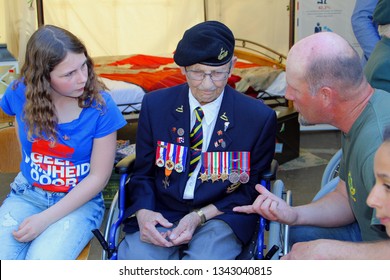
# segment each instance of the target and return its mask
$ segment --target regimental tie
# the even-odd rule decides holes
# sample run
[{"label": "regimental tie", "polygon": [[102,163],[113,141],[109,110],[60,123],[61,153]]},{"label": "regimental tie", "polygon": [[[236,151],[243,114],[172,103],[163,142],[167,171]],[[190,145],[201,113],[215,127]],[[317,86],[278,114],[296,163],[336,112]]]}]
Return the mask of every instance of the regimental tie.
[{"label": "regimental tie", "polygon": [[190,145],[191,143],[190,152],[190,158],[189,177],[191,177],[201,157],[202,149],[203,138],[202,121],[204,115],[203,111],[201,107],[197,107],[195,110],[195,114],[196,118],[195,123],[190,133]]}]

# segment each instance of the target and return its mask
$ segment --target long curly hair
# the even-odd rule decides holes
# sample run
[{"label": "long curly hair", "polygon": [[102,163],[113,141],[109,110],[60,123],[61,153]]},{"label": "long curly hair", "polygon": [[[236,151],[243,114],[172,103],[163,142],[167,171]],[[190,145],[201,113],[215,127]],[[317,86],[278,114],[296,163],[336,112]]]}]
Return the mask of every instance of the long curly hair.
[{"label": "long curly hair", "polygon": [[57,65],[63,61],[68,52],[79,54],[84,53],[87,59],[86,63],[88,67],[88,78],[82,95],[78,99],[78,105],[80,108],[95,107],[103,112],[105,107],[105,102],[99,91],[106,89],[105,85],[99,81],[93,67],[93,62],[87,51],[85,45],[74,35],[70,32],[62,28],[51,25],[44,25],[34,32],[27,44],[24,64],[21,69],[21,74],[22,80],[26,86],[26,102],[24,106],[24,112],[23,121],[26,123],[28,140],[33,141],[35,137],[50,140],[54,144],[58,139],[57,135],[58,119],[55,108],[51,98],[52,91],[50,74]]}]

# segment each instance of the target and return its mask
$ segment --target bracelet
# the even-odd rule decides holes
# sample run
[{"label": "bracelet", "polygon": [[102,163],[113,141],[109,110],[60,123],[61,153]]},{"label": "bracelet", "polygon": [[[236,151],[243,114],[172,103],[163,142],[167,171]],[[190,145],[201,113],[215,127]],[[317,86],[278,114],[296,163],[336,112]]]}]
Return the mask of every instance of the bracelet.
[{"label": "bracelet", "polygon": [[206,221],[206,217],[202,210],[200,209],[196,209],[192,212],[194,212],[200,217],[201,221],[200,225],[203,225]]}]

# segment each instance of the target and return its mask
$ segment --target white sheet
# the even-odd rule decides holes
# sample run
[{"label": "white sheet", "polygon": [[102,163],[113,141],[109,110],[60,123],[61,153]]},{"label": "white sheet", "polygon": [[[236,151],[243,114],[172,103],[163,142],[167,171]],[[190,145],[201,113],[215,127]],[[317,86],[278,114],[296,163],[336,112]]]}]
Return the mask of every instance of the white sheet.
[{"label": "white sheet", "polygon": [[278,96],[282,97],[285,95],[286,87],[286,76],[285,71],[282,71],[272,83],[266,90],[266,92],[273,96]]},{"label": "white sheet", "polygon": [[118,106],[122,113],[130,113],[135,111],[139,111],[141,108],[141,104],[143,97],[145,93],[143,89],[137,85],[121,81],[112,80],[105,78],[101,78],[101,79],[107,87],[113,99],[117,105],[124,104],[134,104],[130,106]]}]

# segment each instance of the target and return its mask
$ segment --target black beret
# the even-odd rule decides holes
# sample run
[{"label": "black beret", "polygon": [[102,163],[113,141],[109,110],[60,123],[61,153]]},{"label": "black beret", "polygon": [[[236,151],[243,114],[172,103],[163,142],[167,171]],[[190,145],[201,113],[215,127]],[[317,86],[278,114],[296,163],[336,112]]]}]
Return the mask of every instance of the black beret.
[{"label": "black beret", "polygon": [[373,16],[373,20],[379,25],[383,25],[390,24],[390,0],[379,0],[374,11]]},{"label": "black beret", "polygon": [[211,66],[219,66],[228,63],[232,58],[234,51],[235,40],[232,31],[225,25],[217,21],[206,21],[201,23],[200,23],[185,31],[183,38],[179,41],[174,56],[174,60],[178,66],[190,66],[198,63]]}]

